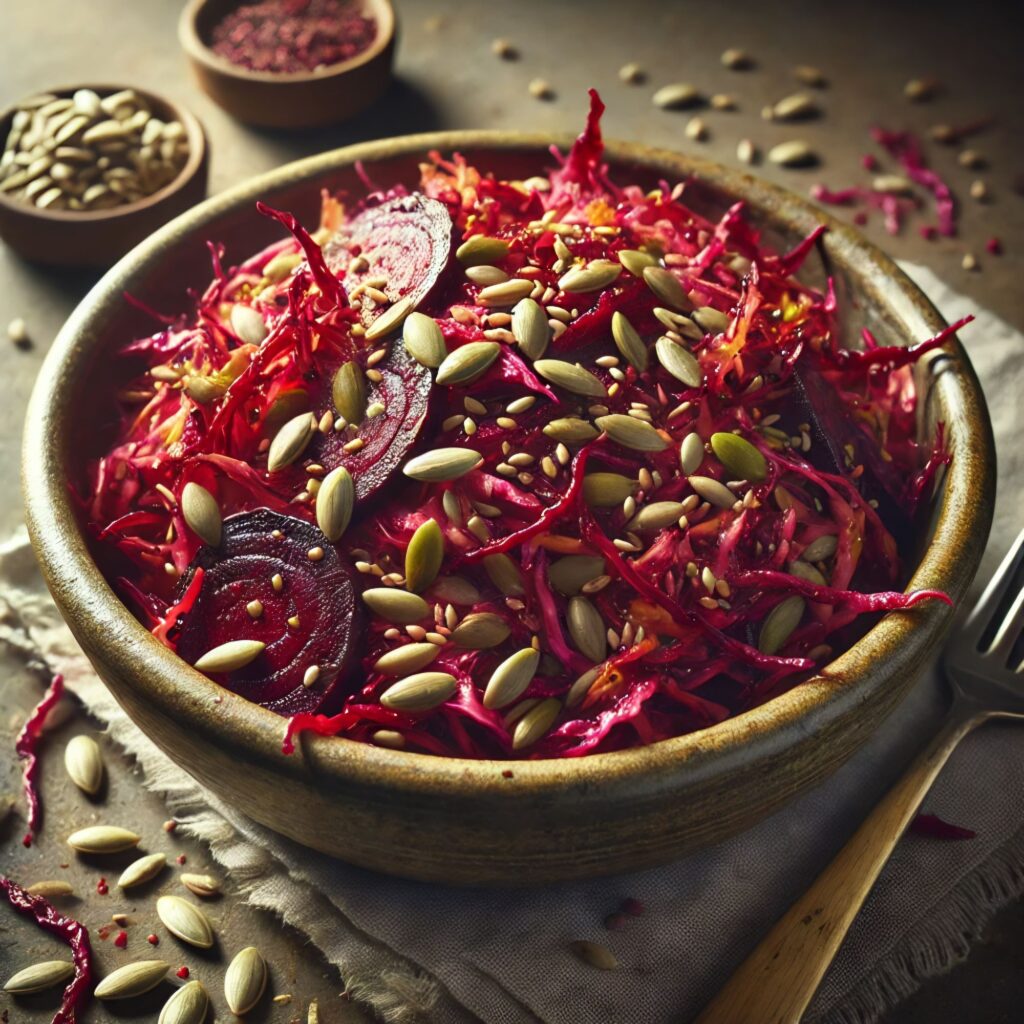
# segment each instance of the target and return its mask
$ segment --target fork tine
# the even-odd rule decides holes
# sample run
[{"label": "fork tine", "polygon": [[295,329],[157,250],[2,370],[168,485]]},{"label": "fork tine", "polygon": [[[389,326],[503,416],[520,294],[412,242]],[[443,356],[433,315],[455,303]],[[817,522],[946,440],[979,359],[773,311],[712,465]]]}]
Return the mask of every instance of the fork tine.
[{"label": "fork tine", "polygon": [[993,622],[993,618],[1010,589],[1024,564],[1024,529],[1018,535],[1010,549],[987,586],[978,603],[964,623],[963,636],[973,645],[977,646],[986,630]]},{"label": "fork tine", "polygon": [[1024,625],[1024,587],[1017,594],[1012,606],[1008,613],[999,625],[997,634],[985,654],[994,657],[1001,666],[1006,666],[1012,651]]}]

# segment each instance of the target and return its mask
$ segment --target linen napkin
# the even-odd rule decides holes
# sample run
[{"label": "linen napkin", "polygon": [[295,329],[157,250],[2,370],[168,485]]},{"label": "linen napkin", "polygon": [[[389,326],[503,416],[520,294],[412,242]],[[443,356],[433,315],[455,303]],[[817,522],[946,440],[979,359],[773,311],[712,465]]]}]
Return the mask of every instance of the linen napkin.
[{"label": "linen napkin", "polygon": [[[260,827],[208,793],[166,758],[125,716],[93,673],[45,592],[23,532],[0,547],[0,638],[64,673],[69,686],[141,766],[147,786],[161,792],[183,827],[209,842],[214,857],[243,882],[245,898],[299,928],[338,966],[350,996],[365,1001],[390,1024],[486,1022],[490,1024],[678,1023],[693,1018],[776,919],[826,864],[938,725],[947,698],[936,672],[930,671],[866,746],[822,786],[740,836],[665,867],[619,877],[520,891],[463,890],[391,879],[313,853]],[[806,1019],[836,1024],[873,1021],[927,978],[964,958],[973,939],[997,907],[1024,892],[1024,729],[990,724],[964,742],[926,800],[925,809],[978,832],[974,840],[953,843],[908,834],[900,844],[826,977]],[[1019,528],[1024,469],[1018,436],[1020,395],[1024,392],[1024,335],[984,311],[960,335],[985,386],[1000,453],[999,497],[992,537],[975,589],[988,578]],[[905,267],[950,321],[975,308],[922,267]],[[576,938],[600,942],[614,951],[621,968],[603,973],[573,957],[568,947]],[[606,932],[602,920],[626,898],[640,900],[645,911],[616,932]]]}]

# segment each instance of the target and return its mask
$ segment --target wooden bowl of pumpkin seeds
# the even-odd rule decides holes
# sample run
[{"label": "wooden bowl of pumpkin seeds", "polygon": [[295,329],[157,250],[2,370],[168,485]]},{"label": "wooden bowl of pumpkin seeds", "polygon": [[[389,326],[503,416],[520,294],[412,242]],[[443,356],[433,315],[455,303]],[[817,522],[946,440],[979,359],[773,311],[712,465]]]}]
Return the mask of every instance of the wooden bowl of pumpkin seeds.
[{"label": "wooden bowl of pumpkin seeds", "polygon": [[46,90],[24,98],[0,114],[0,239],[25,259],[44,264],[105,268],[163,224],[205,197],[207,181],[207,145],[202,127],[189,111],[155,94],[137,88],[114,85],[87,85]]}]

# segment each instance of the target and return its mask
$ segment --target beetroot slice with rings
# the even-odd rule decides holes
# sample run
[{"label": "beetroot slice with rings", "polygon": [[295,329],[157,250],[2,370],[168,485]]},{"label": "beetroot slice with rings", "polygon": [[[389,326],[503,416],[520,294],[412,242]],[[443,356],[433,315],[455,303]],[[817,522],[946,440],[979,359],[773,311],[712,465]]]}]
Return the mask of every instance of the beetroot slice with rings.
[{"label": "beetroot slice with rings", "polygon": [[[345,272],[344,286],[350,294],[364,279],[386,278],[383,289],[392,303],[407,297],[416,307],[429,295],[447,264],[451,253],[453,224],[447,208],[442,202],[415,192],[366,207],[341,226],[324,247],[324,257],[330,269],[336,273]],[[367,326],[388,307],[363,302],[361,318]],[[348,270],[351,260],[357,255],[362,256],[368,265],[365,269]]]},{"label": "beetroot slice with rings", "polygon": [[[177,640],[177,653],[191,665],[216,646],[235,640],[257,640],[266,644],[266,649],[245,667],[213,678],[232,691],[281,715],[318,711],[341,702],[343,681],[358,664],[357,646],[362,616],[352,571],[313,524],[263,509],[226,518],[220,547],[201,547],[181,583],[182,594],[200,567],[204,572],[200,593],[184,619]],[[315,681],[307,687],[303,684],[311,667],[318,666]],[[255,600],[262,606],[255,617],[249,610]],[[319,559],[308,557],[316,548],[323,552]],[[281,579],[280,590],[273,585],[277,574]]]}]

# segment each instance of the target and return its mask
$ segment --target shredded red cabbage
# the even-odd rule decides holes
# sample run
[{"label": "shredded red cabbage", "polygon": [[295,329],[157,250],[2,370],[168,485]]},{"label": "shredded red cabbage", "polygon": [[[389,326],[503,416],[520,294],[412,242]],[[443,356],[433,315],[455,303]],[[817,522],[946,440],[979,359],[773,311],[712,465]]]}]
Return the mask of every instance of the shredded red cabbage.
[{"label": "shredded red cabbage", "polygon": [[23,774],[23,790],[27,807],[27,830],[22,843],[27,847],[31,845],[38,829],[41,812],[41,806],[36,781],[38,769],[38,747],[48,714],[61,698],[64,689],[62,674],[54,676],[44,695],[26,720],[15,742],[16,754],[24,761]]}]

